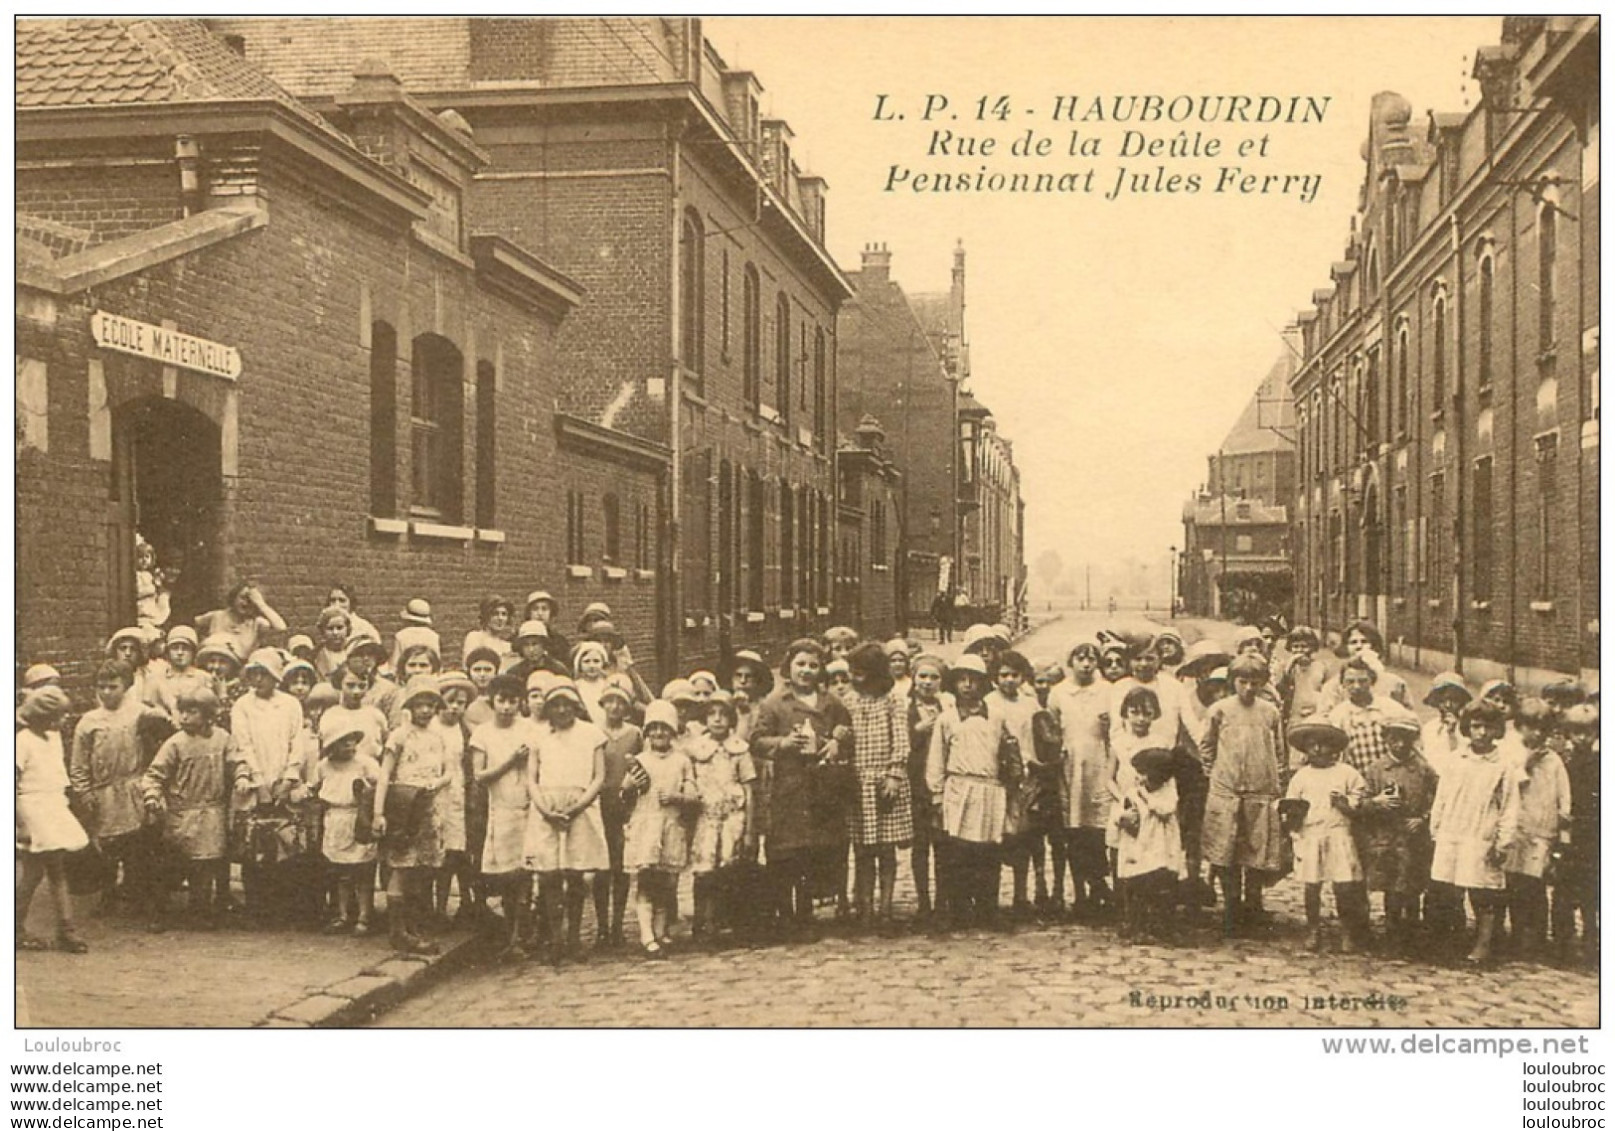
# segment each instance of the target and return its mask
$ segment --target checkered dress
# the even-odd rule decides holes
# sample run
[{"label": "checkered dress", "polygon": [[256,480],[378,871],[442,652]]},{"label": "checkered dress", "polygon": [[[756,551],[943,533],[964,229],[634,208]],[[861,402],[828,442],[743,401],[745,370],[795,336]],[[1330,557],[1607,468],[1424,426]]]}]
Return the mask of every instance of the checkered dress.
[{"label": "checkered dress", "polygon": [[[888,697],[876,698],[853,694],[847,703],[855,739],[853,764],[860,783],[859,806],[848,815],[849,837],[858,845],[905,845],[914,839],[910,784],[906,773],[907,739],[906,722],[896,701]],[[891,779],[899,790],[895,800],[883,808],[879,799],[880,784],[894,766],[905,772]]]},{"label": "checkered dress", "polygon": [[1390,750],[1385,741],[1381,724],[1384,714],[1378,699],[1367,707],[1358,707],[1348,701],[1340,703],[1330,714],[1329,721],[1347,733],[1349,741],[1341,760],[1362,774],[1366,774],[1368,768],[1390,756]]}]

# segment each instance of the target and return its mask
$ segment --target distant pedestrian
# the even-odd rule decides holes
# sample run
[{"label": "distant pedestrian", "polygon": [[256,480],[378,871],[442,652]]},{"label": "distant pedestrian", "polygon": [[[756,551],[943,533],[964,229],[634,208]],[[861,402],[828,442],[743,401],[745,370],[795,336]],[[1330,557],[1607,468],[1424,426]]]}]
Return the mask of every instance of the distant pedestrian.
[{"label": "distant pedestrian", "polygon": [[951,589],[938,590],[932,601],[931,613],[938,635],[938,643],[951,642],[953,631],[954,601]]}]

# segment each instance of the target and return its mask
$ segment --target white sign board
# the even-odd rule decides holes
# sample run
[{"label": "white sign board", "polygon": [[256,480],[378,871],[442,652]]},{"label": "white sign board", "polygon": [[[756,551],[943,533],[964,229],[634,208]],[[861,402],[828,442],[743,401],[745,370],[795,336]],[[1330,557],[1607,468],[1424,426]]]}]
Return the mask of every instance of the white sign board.
[{"label": "white sign board", "polygon": [[161,363],[233,380],[240,376],[242,365],[239,351],[234,347],[98,310],[91,315],[90,330],[98,347],[148,358]]}]

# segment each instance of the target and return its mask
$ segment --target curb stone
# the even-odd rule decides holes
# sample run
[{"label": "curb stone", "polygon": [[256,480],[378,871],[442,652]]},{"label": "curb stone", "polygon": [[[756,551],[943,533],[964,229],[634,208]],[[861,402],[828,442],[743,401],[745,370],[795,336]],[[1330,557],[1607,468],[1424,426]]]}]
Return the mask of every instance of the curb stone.
[{"label": "curb stone", "polygon": [[254,1024],[253,1028],[335,1028],[360,1026],[445,976],[468,965],[487,948],[486,940],[475,934],[461,934],[445,939],[442,953],[435,956],[395,955],[324,987],[318,988],[275,1010]]}]

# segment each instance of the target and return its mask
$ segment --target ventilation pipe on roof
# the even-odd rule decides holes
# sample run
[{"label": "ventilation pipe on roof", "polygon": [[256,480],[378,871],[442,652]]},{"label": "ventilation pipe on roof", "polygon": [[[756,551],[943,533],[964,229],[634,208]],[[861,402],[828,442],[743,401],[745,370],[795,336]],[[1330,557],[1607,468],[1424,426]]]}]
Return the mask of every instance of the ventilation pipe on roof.
[{"label": "ventilation pipe on roof", "polygon": [[200,149],[196,139],[188,135],[178,135],[175,139],[175,159],[179,170],[181,203],[184,215],[189,216],[201,210],[202,198],[200,171]]}]

